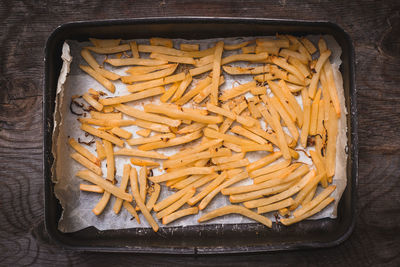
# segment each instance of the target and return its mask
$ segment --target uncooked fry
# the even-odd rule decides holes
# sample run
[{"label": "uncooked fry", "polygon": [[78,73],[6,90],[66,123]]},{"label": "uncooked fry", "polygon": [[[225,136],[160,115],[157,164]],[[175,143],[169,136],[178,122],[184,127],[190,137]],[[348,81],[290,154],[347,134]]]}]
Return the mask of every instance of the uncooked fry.
[{"label": "uncooked fry", "polygon": [[101,104],[90,95],[91,94],[86,93],[84,94],[82,95],[84,96],[82,96],[85,101],[97,110],[100,111],[103,109],[103,105]]},{"label": "uncooked fry", "polygon": [[123,52],[130,50],[130,48],[129,44],[123,44],[121,45],[117,45],[108,47],[96,47],[98,46],[92,47],[83,47],[98,54],[113,54]]},{"label": "uncooked fry", "polygon": [[181,207],[195,194],[196,190],[195,188],[191,188],[190,190],[186,191],[184,195],[178,200],[168,207],[160,211],[156,214],[157,219],[160,219],[168,215],[177,210]]},{"label": "uncooked fry", "polygon": [[122,147],[124,143],[122,140],[110,134],[103,131],[98,130],[86,124],[81,124],[81,130],[82,130],[100,138],[104,139],[113,143],[120,147]]},{"label": "uncooked fry", "polygon": [[269,212],[281,209],[289,206],[293,204],[294,202],[295,201],[291,198],[289,198],[275,203],[264,206],[258,207],[257,209],[257,213],[260,214]]},{"label": "uncooked fry", "polygon": [[181,81],[185,78],[185,73],[182,72],[180,73],[169,76],[153,80],[137,83],[130,85],[127,86],[127,90],[130,92],[135,92],[142,91],[149,88],[156,87],[176,82]]},{"label": "uncooked fry", "polygon": [[154,151],[144,151],[136,149],[128,148],[123,148],[119,150],[114,152],[115,155],[126,156],[132,156],[149,158],[160,159],[165,159],[168,157],[164,155]]},{"label": "uncooked fry", "polygon": [[136,131],[136,135],[137,134],[140,136],[144,137],[148,137],[150,135],[151,131],[150,129],[143,129]]},{"label": "uncooked fry", "polygon": [[162,218],[162,223],[164,224],[168,224],[176,220],[185,216],[196,214],[197,214],[199,209],[196,207],[193,207],[189,208],[177,211],[170,214]]},{"label": "uncooked fry", "polygon": [[122,204],[124,207],[131,215],[135,217],[136,221],[140,224],[140,219],[135,209],[129,202],[125,201],[124,200]]},{"label": "uncooked fry", "polygon": [[293,215],[294,217],[298,217],[302,215],[312,209],[316,206],[322,201],[330,195],[336,188],[336,186],[334,185],[330,185],[322,191],[322,192],[309,202],[303,205],[302,203],[302,208],[299,209],[294,212]]},{"label": "uncooked fry", "polygon": [[93,111],[90,111],[90,116],[95,119],[106,119],[117,120],[121,120],[122,118],[122,113],[118,112],[119,113],[105,113]]},{"label": "uncooked fry", "polygon": [[112,80],[116,80],[120,78],[121,77],[117,74],[110,71],[106,70],[98,64],[98,63],[95,59],[87,49],[82,49],[81,54],[82,57],[84,58],[91,68],[92,68],[101,75],[105,78]]},{"label": "uncooked fry", "polygon": [[[122,190],[126,191],[128,185],[130,172],[131,170],[131,166],[128,164],[124,164],[123,170],[123,174],[120,187]],[[119,198],[118,197],[114,203],[113,210],[114,211],[116,215],[117,214],[119,213],[123,202],[123,200]]]},{"label": "uncooked fry", "polygon": [[335,173],[336,159],[336,143],[338,132],[338,120],[336,115],[335,117],[335,111],[332,105],[331,104],[329,114],[329,118],[327,124],[327,136],[328,136],[326,152],[326,165],[327,175],[328,177],[332,177]]},{"label": "uncooked fry", "polygon": [[313,209],[305,213],[300,216],[291,218],[284,218],[280,220],[281,223],[287,226],[305,219],[317,213],[323,209],[336,199],[333,198],[331,197],[325,199]]},{"label": "uncooked fry", "polygon": [[121,77],[121,81],[124,83],[130,84],[134,82],[138,82],[152,80],[168,76],[174,73],[178,65],[176,64],[172,65],[171,66],[171,67],[161,70],[149,73],[144,74],[127,76],[123,76]]},{"label": "uncooked fry", "polygon": [[183,51],[191,52],[192,51],[199,51],[199,44],[189,44],[181,43],[180,45],[180,49]]},{"label": "uncooked fry", "polygon": [[73,138],[69,138],[69,143],[73,149],[77,151],[80,154],[95,164],[99,166],[100,166],[100,159],[94,155],[88,150],[81,145]]},{"label": "uncooked fry", "polygon": [[272,227],[272,223],[269,219],[250,210],[244,207],[236,205],[231,205],[229,206],[225,206],[212,211],[204,215],[198,219],[198,222],[202,222],[210,220],[217,217],[223,216],[229,214],[236,213],[254,220],[259,222],[270,228]]},{"label": "uncooked fry", "polygon": [[[206,78],[200,81],[196,86],[196,87],[191,90],[186,94],[181,97],[180,99],[175,102],[175,104],[179,105],[183,105],[189,101],[191,99],[198,94],[208,86],[211,84],[211,79],[210,77],[206,77]],[[165,102],[164,100],[163,102]]]},{"label": "uncooked fry", "polygon": [[171,48],[173,47],[173,43],[171,39],[163,38],[153,37],[155,38],[150,38],[150,44],[154,46],[163,46]]},{"label": "uncooked fry", "polygon": [[136,203],[139,208],[144,216],[155,232],[157,232],[159,228],[158,224],[156,222],[151,215],[149,211],[142,200],[139,194],[137,178],[137,173],[135,168],[132,168],[130,174],[130,181],[132,193]]},{"label": "uncooked fry", "polygon": [[212,78],[211,87],[210,102],[215,105],[218,105],[218,100],[219,82],[221,70],[221,59],[224,47],[224,41],[220,41],[216,44],[214,52],[214,58],[212,70]]},{"label": "uncooked fry", "polygon": [[304,46],[310,54],[314,54],[317,50],[316,48],[310,40],[305,37],[301,37],[303,38],[300,38],[300,41]]},{"label": "uncooked fry", "polygon": [[312,135],[316,135],[317,131],[318,113],[320,98],[321,94],[321,90],[318,90],[311,107],[310,126],[309,134]]},{"label": "uncooked fry", "polygon": [[162,94],[165,91],[163,87],[155,87],[143,91],[131,94],[120,96],[113,97],[102,99],[98,101],[104,105],[111,105],[129,102],[144,99],[153,96]]},{"label": "uncooked fry", "polygon": [[256,87],[256,83],[255,81],[251,81],[232,88],[233,89],[227,90],[225,90],[219,98],[220,100],[225,101],[231,99],[247,92],[250,91],[251,88]]},{"label": "uncooked fry", "polygon": [[167,141],[161,141],[150,143],[144,144],[138,147],[140,150],[144,150],[146,151],[156,149],[169,147],[178,145],[188,143],[201,137],[203,132],[199,131],[195,131],[197,132],[190,133],[179,137],[172,138]]},{"label": "uncooked fry", "polygon": [[211,147],[220,144],[224,140],[220,139],[215,139],[203,143],[191,148],[184,150],[181,151],[171,156],[169,156],[169,159],[176,159],[185,157],[185,156],[194,154],[205,150]]},{"label": "uncooked fry", "polygon": [[111,183],[107,181],[101,177],[92,172],[88,170],[81,170],[76,173],[76,177],[77,176],[85,180],[97,185],[102,188],[106,191],[109,192],[115,196],[119,198],[121,198],[130,202],[133,200],[133,196],[125,192]]},{"label": "uncooked fry", "polygon": [[153,184],[153,190],[147,203],[146,206],[150,213],[152,209],[153,209],[154,205],[158,198],[161,190],[161,186],[158,184]]},{"label": "uncooked fry", "polygon": [[223,139],[223,140],[240,146],[244,146],[248,144],[255,144],[255,143],[249,140],[245,139],[235,136],[227,134],[224,134],[208,128],[207,127],[204,131],[204,135],[207,137],[217,139]]},{"label": "uncooked fry", "polygon": [[250,177],[255,178],[259,176],[274,172],[278,170],[282,169],[288,166],[291,162],[291,160],[284,160],[271,165],[267,166],[263,168],[257,169],[249,173]]},{"label": "uncooked fry", "polygon": [[162,116],[150,113],[145,112],[141,110],[136,109],[130,106],[121,104],[119,104],[114,106],[115,108],[125,114],[138,119],[158,123],[165,124],[172,127],[178,127],[181,123],[181,121],[172,119]]},{"label": "uncooked fry", "polygon": [[104,189],[96,185],[82,184],[81,183],[79,189],[82,191],[98,193],[103,193],[104,191]]},{"label": "uncooked fry", "polygon": [[199,209],[202,210],[206,207],[217,194],[223,189],[241,181],[247,178],[248,177],[248,173],[245,171],[238,174],[237,174],[231,178],[224,182],[218,186],[213,190],[205,196],[199,204]]},{"label": "uncooked fry", "polygon": [[211,174],[213,171],[213,167],[187,167],[189,168],[185,168],[174,171],[157,176],[149,177],[150,180],[155,183],[158,183],[170,180],[187,175],[200,174]]},{"label": "uncooked fry", "polygon": [[315,177],[315,170],[311,170],[308,174],[304,176],[301,180],[297,182],[287,190],[280,193],[276,195],[266,198],[257,199],[257,200],[248,201],[244,203],[245,207],[249,208],[253,208],[263,206],[282,200],[291,196],[295,194],[301,190],[311,179]]},{"label": "uncooked fry", "polygon": [[134,41],[133,41],[129,42],[129,43],[133,58],[138,58],[136,59],[140,58],[140,56],[138,50],[137,43]]},{"label": "uncooked fry", "polygon": [[89,38],[90,41],[94,46],[99,47],[111,47],[118,46],[120,43],[121,39],[103,39]]},{"label": "uncooked fry", "polygon": [[152,137],[136,138],[127,140],[127,143],[130,145],[137,145],[150,143],[160,141],[167,141],[170,139],[175,138],[175,134],[171,133],[168,133],[164,134],[159,134],[151,136]]},{"label": "uncooked fry", "polygon": [[238,161],[221,164],[214,167],[215,171],[219,171],[226,170],[243,167],[247,166],[249,164],[249,160],[246,158],[244,159],[238,160]]},{"label": "uncooked fry", "polygon": [[317,169],[318,174],[321,175],[321,185],[325,188],[328,186],[326,174],[326,169],[323,161],[319,153],[313,150],[310,150],[309,152],[311,156],[313,162]]},{"label": "uncooked fry", "polygon": [[174,95],[171,99],[171,102],[175,102],[180,99],[190,84],[191,84],[192,80],[192,76],[189,74],[187,74],[180,84],[176,91]]},{"label": "uncooked fry", "polygon": [[194,205],[201,200],[208,194],[218,186],[227,178],[227,173],[225,172],[223,172],[209,184],[201,191],[196,195],[190,198],[187,202],[188,204],[192,206]]},{"label": "uncooked fry", "polygon": [[132,133],[122,129],[118,127],[114,127],[113,129],[112,127],[111,133],[113,133],[113,134],[125,139],[129,139],[132,135]]},{"label": "uncooked fry", "polygon": [[[283,177],[293,169],[296,165],[296,163],[293,164],[287,167],[271,173],[265,175],[259,176],[253,179],[254,184],[262,184],[266,185],[266,181],[272,180],[277,178],[278,177]],[[286,181],[287,182],[295,180],[300,177],[303,176],[309,172],[309,168],[305,165],[302,165],[302,166],[298,168],[287,176],[286,178],[282,178],[282,181]]]}]

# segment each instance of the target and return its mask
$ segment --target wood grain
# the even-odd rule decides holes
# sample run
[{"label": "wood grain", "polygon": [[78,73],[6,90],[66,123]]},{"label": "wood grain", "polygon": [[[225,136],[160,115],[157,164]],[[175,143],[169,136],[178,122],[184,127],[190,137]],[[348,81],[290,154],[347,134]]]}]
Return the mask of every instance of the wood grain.
[{"label": "wood grain", "polygon": [[[66,265],[91,266],[125,265],[131,263],[138,265],[172,265],[176,266],[191,265],[201,266],[218,265],[242,266],[255,265],[315,265],[400,266],[400,88],[400,1],[289,1],[285,0],[275,1],[176,1],[81,1],[2,1],[0,5],[0,125],[0,266],[35,265],[40,266],[62,266]],[[59,25],[70,21],[160,16],[187,16],[203,16],[282,18],[308,20],[328,20],[337,24],[349,33],[354,43],[356,54],[356,82],[358,94],[360,159],[356,229],[350,238],[338,247],[313,251],[303,251],[203,257],[83,253],[63,250],[53,243],[46,234],[43,223],[42,130],[42,100],[44,47],[47,37]]]}]

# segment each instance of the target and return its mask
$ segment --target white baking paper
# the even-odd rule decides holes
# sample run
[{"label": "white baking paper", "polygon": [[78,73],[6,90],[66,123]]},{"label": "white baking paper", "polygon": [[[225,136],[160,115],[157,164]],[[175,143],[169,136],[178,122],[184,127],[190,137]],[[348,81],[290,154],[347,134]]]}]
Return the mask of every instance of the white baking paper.
[{"label": "white baking paper", "polygon": [[[121,82],[115,82],[116,90],[115,94],[110,93],[92,78],[78,68],[79,64],[86,64],[80,56],[81,48],[92,44],[76,41],[65,41],[62,52],[63,66],[59,78],[57,90],[54,133],[53,138],[53,152],[55,160],[52,170],[53,174],[52,178],[55,185],[54,191],[63,208],[63,212],[58,227],[61,232],[74,232],[92,225],[100,230],[150,227],[141,213],[140,216],[141,222],[140,226],[123,207],[118,215],[113,212],[112,207],[116,198],[111,198],[111,200],[101,215],[97,216],[91,211],[101,198],[101,194],[84,192],[79,191],[79,184],[85,182],[74,175],[78,170],[85,169],[68,156],[74,152],[68,144],[68,138],[71,137],[85,141],[90,141],[92,137],[86,137],[83,131],[79,129],[80,124],[77,120],[77,116],[72,114],[69,107],[72,95],[81,95],[90,88],[101,90],[111,96],[125,95],[129,93]],[[339,121],[339,134],[337,140],[336,173],[332,182],[338,187],[332,196],[339,200],[346,186],[346,171],[347,155],[344,150],[347,145],[346,126],[346,116],[345,101],[341,74],[339,72],[341,49],[332,36],[323,36],[327,42],[328,48],[332,51],[331,60],[333,66],[336,84],[339,92],[339,97],[343,114]],[[188,216],[163,227],[169,227],[198,225],[197,219],[204,214],[216,208],[230,204],[227,197],[220,194],[213,199],[206,209],[193,216]],[[223,224],[248,223],[253,221],[238,215],[230,215],[205,222],[211,224]],[[222,90],[230,88],[237,83],[243,83],[253,80],[249,75],[232,76],[224,74],[226,82],[221,88]],[[174,40],[175,47],[179,47],[179,43],[199,43],[202,50],[211,47],[220,39],[196,40],[191,41],[179,39]],[[314,219],[328,217],[335,218],[338,201],[321,212],[310,218]],[[119,183],[122,175],[123,165],[129,163],[129,157],[116,156],[116,179]],[[142,105],[151,101],[157,103],[159,98],[153,98],[128,104],[142,110]],[[227,38],[223,39],[225,43],[231,44],[237,43],[254,38]],[[267,154],[261,152],[252,152],[247,156],[251,162]],[[159,199],[163,199],[174,192],[163,186]],[[108,65],[106,68],[124,76],[126,68],[114,68]],[[158,151],[168,155],[176,153],[178,148],[167,148]],[[299,161],[309,164],[313,164],[310,159],[301,152]],[[125,127],[123,128],[133,133],[133,137],[139,137],[134,133],[139,129],[135,126]],[[98,62],[102,62],[106,56],[93,54]],[[320,36],[308,36],[316,45]],[[237,62],[229,65],[240,66],[248,66],[248,63]],[[92,153],[96,154],[95,145],[87,146]],[[239,52],[235,51],[226,51],[223,56]],[[102,162],[102,168],[104,175],[106,171],[105,162]],[[251,179],[240,182],[242,184],[251,184]],[[204,76],[194,78],[193,85]],[[139,44],[148,42],[148,40],[136,40]],[[154,169],[154,175],[160,174],[159,169]],[[83,112],[78,107],[72,107],[79,112]],[[301,97],[297,98],[301,104]],[[78,101],[86,104],[82,99]],[[269,219],[273,219],[271,214]]]}]

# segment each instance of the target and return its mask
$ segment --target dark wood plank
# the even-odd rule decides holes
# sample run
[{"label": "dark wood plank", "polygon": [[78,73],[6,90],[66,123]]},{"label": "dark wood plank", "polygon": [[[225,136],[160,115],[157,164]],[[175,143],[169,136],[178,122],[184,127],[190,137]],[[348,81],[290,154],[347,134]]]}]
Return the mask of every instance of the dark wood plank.
[{"label": "dark wood plank", "polygon": [[[357,265],[362,266],[375,265],[400,266],[400,93],[400,3],[396,1],[291,1],[174,1],[162,0],[158,1],[125,1],[121,3],[117,1],[38,2],[4,1],[0,4],[0,121],[0,265],[9,266],[33,265],[48,266],[60,265],[104,266],[134,263],[138,265],[188,265],[205,266],[218,264],[235,266],[268,264],[273,265]],[[354,42],[356,53],[356,79],[358,94],[360,153],[360,176],[358,188],[357,221],[356,229],[350,238],[338,247],[313,251],[280,252],[247,255],[197,257],[155,256],[143,255],[83,253],[63,250],[54,244],[46,234],[43,224],[42,131],[42,115],[41,100],[43,81],[43,58],[46,39],[54,28],[63,23],[79,20],[108,19],[159,16],[185,16],[189,15],[205,16],[286,18],[308,20],[328,20],[336,23],[349,33]]]}]

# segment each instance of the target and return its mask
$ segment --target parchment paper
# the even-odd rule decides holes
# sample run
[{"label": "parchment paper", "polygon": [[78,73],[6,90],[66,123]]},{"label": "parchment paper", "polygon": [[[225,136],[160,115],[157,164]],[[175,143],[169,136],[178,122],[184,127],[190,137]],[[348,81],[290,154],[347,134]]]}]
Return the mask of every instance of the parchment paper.
[{"label": "parchment paper", "polygon": [[[80,55],[81,48],[92,44],[87,42],[65,41],[62,52],[63,65],[59,78],[56,101],[55,120],[53,139],[53,153],[55,159],[52,170],[55,187],[54,191],[63,208],[63,212],[58,227],[61,232],[74,232],[92,225],[100,230],[150,227],[141,213],[140,216],[141,224],[131,220],[131,216],[123,207],[118,215],[113,212],[112,207],[116,198],[112,198],[101,215],[97,216],[91,211],[100,199],[102,194],[83,192],[79,191],[79,184],[85,182],[73,174],[84,168],[68,156],[75,151],[68,144],[69,137],[86,141],[91,141],[92,137],[86,137],[83,131],[79,129],[80,124],[77,120],[77,116],[71,113],[69,107],[72,95],[81,95],[90,88],[101,90],[111,96],[115,96],[128,94],[126,86],[119,81],[114,83],[116,87],[115,95],[110,93],[92,78],[78,68],[79,64],[86,64]],[[341,49],[332,36],[323,36],[332,54],[330,59],[333,67],[335,80],[343,113],[339,121],[339,131],[337,141],[336,168],[333,183],[338,187],[332,195],[339,200],[346,186],[346,167],[347,155],[344,150],[347,145],[346,126],[346,113],[342,77],[339,71]],[[219,194],[204,210],[193,216],[188,216],[163,227],[168,227],[198,225],[197,219],[204,214],[216,208],[230,204],[227,197]],[[211,224],[219,223],[223,224],[246,223],[253,221],[238,215],[229,215],[205,222]],[[230,76],[224,73],[226,81],[221,90],[232,88],[237,83],[244,83],[252,80],[251,75]],[[211,47],[220,39],[187,40],[175,39],[173,44],[178,48],[180,43],[199,43],[202,50]],[[337,200],[323,211],[310,218],[315,219],[327,217],[336,218]],[[116,181],[121,182],[123,165],[129,163],[129,157],[116,156]],[[150,102],[159,103],[158,97],[128,104],[142,110],[142,104]],[[253,152],[246,155],[252,163],[266,154],[261,152]],[[223,38],[226,44],[237,43],[254,38]],[[159,199],[163,199],[174,192],[163,185]],[[116,68],[107,64],[106,68],[122,75],[126,75],[125,70],[128,68]],[[168,155],[176,153],[179,148],[165,148],[158,151]],[[299,161],[312,165],[311,160],[300,151]],[[135,133],[139,128],[135,126],[125,127],[123,128],[133,133],[133,138],[138,137]],[[316,45],[320,35],[307,36]],[[84,146],[96,155],[95,145]],[[105,56],[93,54],[98,62],[102,62]],[[191,89],[203,76],[193,78]],[[250,64],[241,62],[229,64],[236,66],[246,66]],[[239,51],[226,51],[223,56],[227,56]],[[149,40],[135,40],[140,44],[146,44]],[[239,184],[251,184],[251,180],[247,179]],[[106,165],[103,161],[102,166],[103,173],[106,174]],[[154,169],[154,175],[161,174],[160,170]],[[301,105],[301,96],[296,98]],[[81,103],[86,104],[82,99]],[[128,118],[125,114],[123,118]],[[271,214],[269,219],[273,219]]]}]

